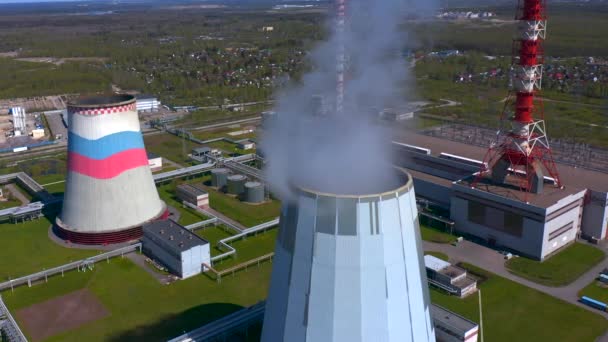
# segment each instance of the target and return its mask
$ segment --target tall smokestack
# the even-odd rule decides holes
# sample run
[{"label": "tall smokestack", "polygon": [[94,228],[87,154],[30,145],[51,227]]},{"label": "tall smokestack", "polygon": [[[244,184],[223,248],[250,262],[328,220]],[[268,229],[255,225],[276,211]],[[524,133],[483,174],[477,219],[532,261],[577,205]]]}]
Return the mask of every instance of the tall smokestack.
[{"label": "tall smokestack", "polygon": [[56,222],[55,230],[58,236],[72,242],[84,244],[109,244],[123,242],[139,238],[142,233],[142,224],[165,216],[166,207],[159,197],[150,170],[139,123],[135,97],[128,95],[115,95],[107,97],[84,98],[68,104],[69,133],[68,142],[68,173],[62,211]]},{"label": "tall smokestack", "polygon": [[337,19],[336,23],[337,47],[337,75],[336,114],[339,115],[343,114],[344,110],[345,85],[346,51],[345,41],[346,21],[346,10],[347,0],[336,0]]},{"label": "tall smokestack", "polygon": [[398,170],[399,185],[385,192],[363,195],[342,195],[302,189],[295,190],[296,195],[283,207],[280,230],[276,245],[270,289],[262,334],[262,342],[294,342],[367,341],[392,342],[413,341],[418,342],[435,341],[435,334],[430,316],[428,288],[426,282],[414,190],[411,175]]}]

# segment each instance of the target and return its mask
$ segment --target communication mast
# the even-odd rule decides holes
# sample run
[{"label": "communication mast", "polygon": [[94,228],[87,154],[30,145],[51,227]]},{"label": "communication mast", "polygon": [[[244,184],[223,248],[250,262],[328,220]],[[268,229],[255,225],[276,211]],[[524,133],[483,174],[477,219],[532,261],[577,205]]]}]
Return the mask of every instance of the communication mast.
[{"label": "communication mast", "polygon": [[345,84],[345,75],[346,53],[345,41],[346,19],[346,4],[347,0],[336,0],[337,12],[336,24],[337,44],[337,60],[336,105],[336,114],[341,115],[344,110]]},{"label": "communication mast", "polygon": [[539,95],[542,83],[544,54],[543,43],[546,37],[546,0],[519,0],[516,18],[519,22],[517,36],[513,43],[512,90],[505,104],[505,108],[501,116],[501,127],[487,153],[481,170],[473,183],[474,188],[485,177],[489,175],[494,183],[505,184],[508,176],[516,179],[516,186],[526,193],[541,193],[545,179],[544,170],[546,170],[556,186],[561,187],[561,181],[554,161],[546,132],[543,109],[542,99]]}]

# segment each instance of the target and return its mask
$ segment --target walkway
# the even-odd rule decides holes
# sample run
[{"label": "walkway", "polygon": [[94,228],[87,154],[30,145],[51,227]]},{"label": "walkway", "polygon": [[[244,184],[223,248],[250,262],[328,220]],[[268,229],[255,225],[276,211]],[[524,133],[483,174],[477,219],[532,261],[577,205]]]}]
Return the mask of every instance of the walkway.
[{"label": "walkway", "polygon": [[153,269],[153,266],[147,263],[146,258],[143,254],[135,253],[131,253],[126,255],[127,258],[140,267],[149,274],[153,277],[160,283],[164,285],[169,284],[173,281],[171,276],[167,274],[162,274]]},{"label": "walkway", "polygon": [[22,203],[22,205],[30,204],[30,200],[18,189],[16,185],[11,183],[12,184],[7,184],[6,187],[14,197]]},{"label": "walkway", "polygon": [[603,269],[608,267],[608,258],[603,261],[591,269],[582,276],[572,283],[562,287],[551,287],[539,284],[517,276],[509,272],[505,266],[505,261],[504,256],[489,248],[465,240],[461,242],[456,246],[445,244],[440,244],[423,241],[424,251],[440,252],[449,256],[451,262],[464,262],[472,264],[503,277],[570,303],[602,316],[608,319],[608,314],[579,303],[578,291],[579,291],[593,281]]}]

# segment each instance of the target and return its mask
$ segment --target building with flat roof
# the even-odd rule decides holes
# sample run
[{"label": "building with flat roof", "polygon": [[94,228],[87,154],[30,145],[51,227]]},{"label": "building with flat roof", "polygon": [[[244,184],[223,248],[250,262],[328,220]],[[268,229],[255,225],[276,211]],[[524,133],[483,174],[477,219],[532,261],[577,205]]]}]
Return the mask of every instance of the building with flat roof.
[{"label": "building with flat roof", "polygon": [[242,141],[238,141],[237,143],[237,147],[242,150],[250,150],[255,149],[256,146],[255,142],[254,142],[250,140],[244,140]]},{"label": "building with flat roof", "polygon": [[162,170],[163,165],[162,158],[162,157],[156,154],[151,152],[147,152],[148,161],[151,171],[154,172]]},{"label": "building with flat roof", "polygon": [[556,188],[552,179],[545,177],[542,186],[543,190],[541,194],[523,193],[512,181],[509,186],[509,180],[513,175],[507,176],[507,185],[496,185],[484,179],[473,187],[474,176],[480,169],[486,150],[482,147],[474,146],[454,141],[409,132],[405,134],[399,131],[395,139],[400,142],[394,144],[398,165],[409,170],[413,177],[417,196],[427,201],[449,213],[447,219],[454,221],[454,231],[480,238],[490,245],[511,250],[534,259],[542,260],[574,242],[578,236],[594,240],[606,239],[608,228],[608,175],[600,172],[558,164],[564,188]]},{"label": "building with flat roof", "polygon": [[477,288],[477,281],[474,279],[468,276],[467,271],[459,267],[454,266],[447,262],[431,255],[424,255],[424,261],[426,269],[427,279],[431,285],[433,285],[461,298],[475,292]]},{"label": "building with flat roof", "polygon": [[142,239],[143,251],[145,255],[165,266],[173,273],[183,279],[191,277],[199,274],[205,270],[203,264],[210,265],[210,243],[182,226],[171,220],[160,220],[145,225],[143,228],[144,234]]},{"label": "building with flat roof", "polygon": [[198,207],[209,206],[209,196],[208,192],[198,187],[188,184],[182,184],[177,187],[177,197],[181,200],[188,203],[192,204]]},{"label": "building with flat roof", "polygon": [[431,305],[431,315],[436,334],[437,342],[475,342],[478,340],[479,328],[478,324],[444,308],[435,304]]},{"label": "building with flat roof", "polygon": [[136,101],[136,107],[138,112],[151,112],[158,111],[161,105],[161,102],[155,96],[146,94],[139,94],[135,95]]}]

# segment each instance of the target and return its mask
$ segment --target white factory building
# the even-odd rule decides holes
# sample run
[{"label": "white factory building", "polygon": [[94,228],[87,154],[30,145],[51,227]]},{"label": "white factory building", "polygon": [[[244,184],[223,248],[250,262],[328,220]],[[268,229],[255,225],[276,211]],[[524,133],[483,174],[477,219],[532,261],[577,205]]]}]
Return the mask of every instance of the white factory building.
[{"label": "white factory building", "polygon": [[203,264],[210,265],[210,243],[180,225],[170,220],[160,220],[145,225],[143,229],[144,233],[142,240],[144,254],[148,257],[167,267],[170,272],[184,279],[197,275],[205,270]]},{"label": "white factory building", "polygon": [[153,112],[158,110],[161,106],[161,102],[155,97],[151,95],[143,94],[135,95],[136,101],[136,107],[138,112]]},{"label": "white factory building", "polygon": [[545,176],[542,194],[526,194],[520,191],[516,184],[506,186],[494,184],[484,179],[474,186],[476,178],[474,174],[479,171],[485,149],[439,138],[410,134],[411,145],[395,144],[398,165],[407,168],[413,177],[417,196],[445,212],[444,218],[452,221],[454,232],[480,239],[489,245],[541,261],[573,243],[579,236],[592,240],[605,240],[608,236],[608,182],[604,182],[605,174],[564,165],[558,165],[565,188],[557,188],[551,179]]}]

